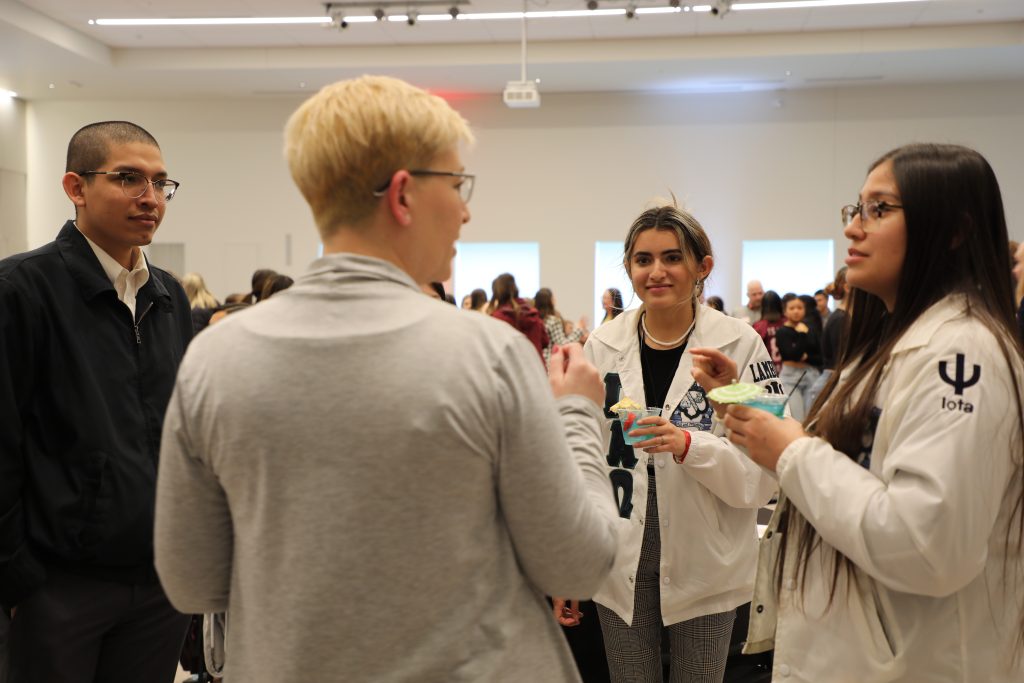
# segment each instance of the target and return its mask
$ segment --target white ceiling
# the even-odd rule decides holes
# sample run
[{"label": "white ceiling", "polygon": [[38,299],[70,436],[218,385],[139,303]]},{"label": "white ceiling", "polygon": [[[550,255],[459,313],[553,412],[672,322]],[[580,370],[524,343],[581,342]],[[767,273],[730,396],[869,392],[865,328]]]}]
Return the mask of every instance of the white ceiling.
[{"label": "white ceiling", "polygon": [[[393,74],[434,90],[452,93],[497,93],[520,73],[520,21],[479,21],[351,24],[345,31],[321,26],[149,27],[106,27],[87,23],[99,18],[249,16],[323,16],[325,4],[308,0],[24,0],[0,0],[0,85],[27,99],[71,99],[181,97],[244,97],[303,93],[339,79],[369,72]],[[1024,80],[1024,0],[929,0],[886,5],[732,12],[719,19],[708,13],[560,19],[529,21],[528,77],[541,79],[541,92],[661,90],[707,92],[977,80]],[[462,12],[520,11],[523,0],[472,0],[462,5]],[[528,0],[528,10],[584,9],[585,0]],[[602,0],[601,7],[624,7],[627,0]],[[639,6],[666,6],[662,0],[636,0]],[[369,14],[375,5],[368,2],[350,13]],[[424,11],[444,12],[444,2]]]}]

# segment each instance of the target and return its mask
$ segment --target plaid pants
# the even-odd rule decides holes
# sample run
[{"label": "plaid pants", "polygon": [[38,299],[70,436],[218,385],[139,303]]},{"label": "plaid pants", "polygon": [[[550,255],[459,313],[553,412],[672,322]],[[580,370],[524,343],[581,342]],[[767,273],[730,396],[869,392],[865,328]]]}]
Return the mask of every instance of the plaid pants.
[{"label": "plaid pants", "polygon": [[[648,466],[649,483],[644,533],[635,584],[635,596],[633,626],[629,626],[614,612],[600,605],[598,609],[612,683],[661,683],[663,679],[661,656],[662,624],[660,605],[660,539],[655,477],[653,467]],[[721,683],[724,676],[735,610],[697,617],[668,627],[671,651],[670,683]]]}]

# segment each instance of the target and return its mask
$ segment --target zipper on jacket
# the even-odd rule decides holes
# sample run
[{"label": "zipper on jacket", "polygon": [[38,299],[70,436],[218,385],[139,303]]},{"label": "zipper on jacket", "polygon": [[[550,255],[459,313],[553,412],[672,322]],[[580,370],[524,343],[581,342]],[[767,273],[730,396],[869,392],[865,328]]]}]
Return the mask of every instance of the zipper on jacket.
[{"label": "zipper on jacket", "polygon": [[137,321],[133,322],[134,333],[137,345],[141,345],[142,342],[141,337],[140,326],[143,319],[148,312],[153,306],[152,300],[143,311],[139,317]]}]

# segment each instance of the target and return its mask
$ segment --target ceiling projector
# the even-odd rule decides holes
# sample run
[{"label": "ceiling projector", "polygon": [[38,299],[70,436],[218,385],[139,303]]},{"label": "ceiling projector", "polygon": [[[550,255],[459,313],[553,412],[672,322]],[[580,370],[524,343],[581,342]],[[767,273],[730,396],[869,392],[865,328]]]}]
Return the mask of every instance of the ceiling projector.
[{"label": "ceiling projector", "polygon": [[540,106],[541,101],[540,94],[534,81],[509,81],[506,86],[503,92],[503,100],[506,106],[513,108],[535,108]]}]

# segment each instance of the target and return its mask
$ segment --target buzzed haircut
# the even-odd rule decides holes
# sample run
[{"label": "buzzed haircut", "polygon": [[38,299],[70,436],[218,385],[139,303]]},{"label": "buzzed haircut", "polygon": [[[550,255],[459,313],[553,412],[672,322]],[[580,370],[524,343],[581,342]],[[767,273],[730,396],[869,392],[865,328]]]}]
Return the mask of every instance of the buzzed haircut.
[{"label": "buzzed haircut", "polygon": [[148,131],[133,123],[125,121],[105,121],[87,125],[77,131],[70,140],[67,153],[66,172],[82,172],[96,170],[107,160],[111,147],[115,145],[139,142],[151,145],[159,149],[159,145],[156,140]]}]

